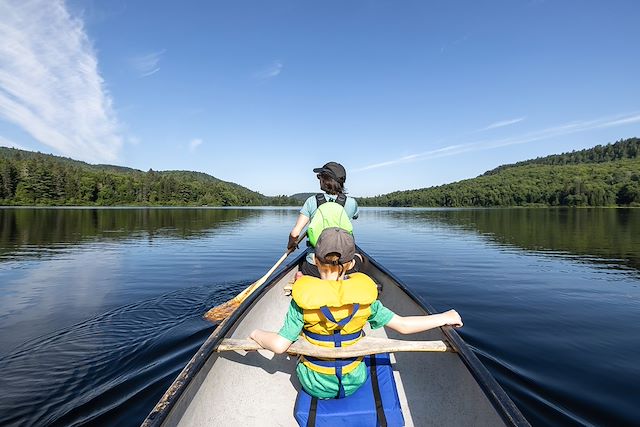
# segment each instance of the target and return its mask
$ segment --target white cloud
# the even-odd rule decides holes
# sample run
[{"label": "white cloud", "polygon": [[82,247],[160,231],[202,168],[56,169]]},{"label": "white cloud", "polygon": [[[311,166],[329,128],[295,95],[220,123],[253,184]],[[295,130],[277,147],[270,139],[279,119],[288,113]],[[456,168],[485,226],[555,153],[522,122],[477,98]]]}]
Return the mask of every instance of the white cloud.
[{"label": "white cloud", "polygon": [[469,152],[486,150],[501,147],[527,143],[575,133],[618,126],[636,123],[640,123],[640,113],[632,113],[586,121],[576,121],[514,137],[498,139],[477,141],[469,143],[452,145],[424,152],[401,157],[396,159],[380,163],[373,164],[355,169],[354,172],[370,170],[414,161],[453,156]]},{"label": "white cloud", "polygon": [[479,130],[480,131],[484,131],[503,127],[508,126],[522,121],[526,118],[525,117],[522,117],[514,119],[499,121],[491,124],[486,127]]},{"label": "white cloud", "polygon": [[3,0],[0,4],[0,82],[0,117],[24,130],[40,142],[74,158],[95,162],[115,160],[122,143],[112,106],[112,102],[99,73],[96,55],[80,20],[69,15],[63,0]]},{"label": "white cloud", "polygon": [[152,75],[156,73],[160,70],[159,63],[163,54],[167,51],[165,50],[160,50],[162,51],[154,52],[138,56],[130,59],[130,62],[134,70],[135,70],[139,77],[147,77]]},{"label": "white cloud", "polygon": [[196,139],[192,139],[189,143],[189,150],[190,152],[194,152],[203,142],[203,140],[199,138],[194,138]]},{"label": "white cloud", "polygon": [[467,34],[463,36],[462,37],[442,45],[440,49],[441,54],[450,49],[461,44],[466,42],[469,38],[471,34]]},{"label": "white cloud", "polygon": [[263,69],[253,74],[253,78],[259,80],[264,80],[276,77],[281,74],[284,64],[280,61],[275,61]]}]

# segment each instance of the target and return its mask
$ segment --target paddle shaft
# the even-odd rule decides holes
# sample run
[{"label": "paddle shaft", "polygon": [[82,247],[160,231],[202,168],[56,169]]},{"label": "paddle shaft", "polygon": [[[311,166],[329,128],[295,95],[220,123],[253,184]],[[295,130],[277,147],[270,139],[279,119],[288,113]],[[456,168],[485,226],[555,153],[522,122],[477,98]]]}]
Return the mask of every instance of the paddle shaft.
[{"label": "paddle shaft", "polygon": [[288,256],[291,252],[285,252],[281,257],[272,267],[267,273],[255,282],[246,288],[241,292],[233,298],[234,301],[240,303],[244,301],[254,290],[265,282],[270,276],[282,263]]},{"label": "paddle shaft", "polygon": [[[295,249],[295,248],[286,251],[281,257],[271,268],[267,273],[251,285],[245,289],[240,293],[234,297],[234,300],[239,303],[243,302],[254,290],[265,282],[271,275],[284,261]],[[301,243],[306,236],[306,232],[300,235],[297,240],[297,244]]]},{"label": "paddle shaft", "polygon": [[[270,269],[266,274],[246,288],[232,299],[209,310],[204,316],[205,319],[210,321],[217,322],[222,320],[227,317],[247,298],[270,277],[273,273],[296,248],[288,249]],[[298,237],[296,244],[300,244],[306,236],[306,231]]]}]

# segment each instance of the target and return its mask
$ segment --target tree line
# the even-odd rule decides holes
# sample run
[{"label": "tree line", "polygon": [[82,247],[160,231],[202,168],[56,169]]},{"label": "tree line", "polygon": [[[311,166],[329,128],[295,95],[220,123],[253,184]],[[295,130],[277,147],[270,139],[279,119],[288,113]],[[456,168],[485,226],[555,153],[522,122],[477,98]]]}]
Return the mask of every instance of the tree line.
[{"label": "tree line", "polygon": [[[545,206],[640,206],[640,138],[631,138],[602,146],[529,160],[499,167],[475,178],[435,187],[395,192],[378,196],[358,199],[360,206],[455,207]],[[93,165],[67,158],[15,149],[0,147],[0,204],[9,205],[184,206],[297,206],[301,195],[268,197],[234,183],[223,181],[207,174],[188,171],[144,171],[111,165]]]},{"label": "tree line", "polygon": [[297,201],[286,196],[268,197],[236,184],[220,180],[207,174],[187,171],[144,171],[109,165],[92,165],[67,158],[15,149],[0,147],[0,204],[7,205],[93,205],[100,206],[133,205],[192,206],[227,206],[298,205]]},{"label": "tree line", "polygon": [[605,145],[598,145],[592,148],[554,155],[552,155],[501,166],[487,172],[483,175],[492,175],[508,168],[534,164],[553,165],[581,164],[588,163],[601,163],[626,159],[634,159],[640,157],[640,139],[636,138],[630,138],[625,140],[620,140],[614,143]]},{"label": "tree line", "polygon": [[358,199],[359,205],[366,206],[451,207],[545,206],[640,206],[640,139],[633,138],[589,149],[545,157],[498,167],[478,177],[440,186],[406,191],[400,191],[378,196]]}]

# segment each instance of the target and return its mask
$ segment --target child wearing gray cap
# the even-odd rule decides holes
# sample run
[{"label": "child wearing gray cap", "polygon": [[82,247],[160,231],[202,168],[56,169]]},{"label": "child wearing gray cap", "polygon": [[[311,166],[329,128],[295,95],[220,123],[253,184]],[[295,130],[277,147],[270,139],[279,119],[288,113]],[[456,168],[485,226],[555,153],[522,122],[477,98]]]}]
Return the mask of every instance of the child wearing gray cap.
[{"label": "child wearing gray cap", "polygon": [[[352,234],[341,228],[333,227],[323,230],[317,242],[314,261],[318,269],[320,278],[304,275],[298,278],[293,286],[292,298],[283,326],[278,333],[256,329],[249,336],[261,346],[278,354],[285,353],[291,344],[301,336],[312,344],[324,347],[342,347],[355,343],[364,335],[362,330],[367,322],[373,330],[385,326],[403,334],[417,333],[446,325],[462,327],[462,319],[455,310],[424,316],[400,316],[383,306],[378,299],[378,290],[374,281],[364,273],[346,274],[354,266],[355,244]],[[334,359],[329,361],[308,356],[302,356],[296,368],[296,372],[302,386],[309,395],[321,399],[338,398],[351,395],[367,380],[368,372],[362,357],[347,359]]]}]

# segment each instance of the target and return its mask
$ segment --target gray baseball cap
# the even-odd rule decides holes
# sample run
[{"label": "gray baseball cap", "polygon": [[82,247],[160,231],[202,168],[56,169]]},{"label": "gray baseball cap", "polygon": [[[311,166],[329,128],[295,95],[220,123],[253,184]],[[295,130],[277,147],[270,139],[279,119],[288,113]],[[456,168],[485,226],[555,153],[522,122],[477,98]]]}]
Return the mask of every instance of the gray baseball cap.
[{"label": "gray baseball cap", "polygon": [[323,230],[317,241],[315,249],[315,255],[321,262],[325,262],[325,258],[328,254],[335,253],[339,254],[339,263],[342,264],[352,261],[355,255],[355,242],[352,234],[342,228],[336,227],[333,227]]}]

